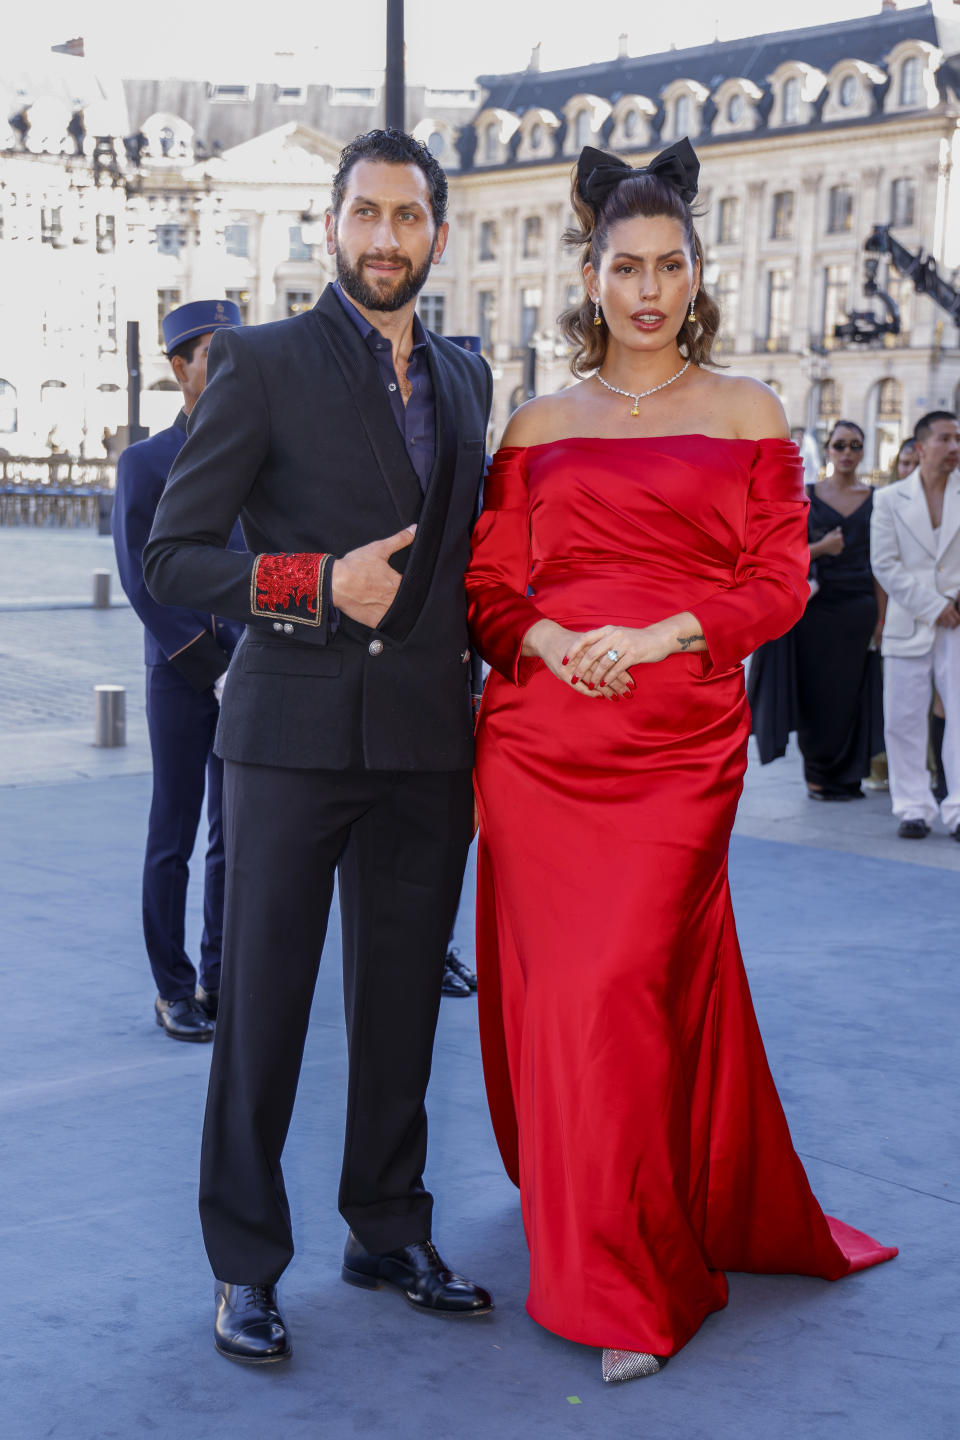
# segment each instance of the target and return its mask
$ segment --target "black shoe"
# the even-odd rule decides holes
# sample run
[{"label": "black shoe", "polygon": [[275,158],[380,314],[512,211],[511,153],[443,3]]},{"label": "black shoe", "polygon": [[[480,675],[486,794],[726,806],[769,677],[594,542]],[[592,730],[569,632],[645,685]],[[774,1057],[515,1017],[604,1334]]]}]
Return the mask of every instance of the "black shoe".
[{"label": "black shoe", "polygon": [[219,989],[206,989],[198,983],[196,990],[195,999],[208,1018],[215,1021],[218,1013]]},{"label": "black shoe", "polygon": [[449,963],[445,963],[441,986],[441,995],[448,996],[468,997],[473,993],[469,985],[450,967]]},{"label": "black shoe", "polygon": [[489,1293],[472,1282],[450,1271],[430,1241],[418,1242],[383,1255],[376,1255],[366,1251],[351,1231],[348,1237],[341,1274],[348,1283],[364,1288],[377,1289],[384,1280],[400,1289],[407,1301],[417,1309],[450,1315],[476,1315],[488,1313],[494,1307]]},{"label": "black shoe", "polygon": [[850,791],[827,788],[815,788],[808,785],[807,792],[810,799],[822,802],[848,802],[855,798],[862,798],[862,792],[858,790],[856,794]]},{"label": "black shoe", "polygon": [[170,1037],[181,1041],[200,1042],[212,1040],[216,1026],[193,996],[186,997],[172,1001],[168,1001],[158,996],[155,1001],[155,1015],[157,1025],[162,1027]]},{"label": "black shoe", "polygon": [[459,951],[451,946],[447,953],[445,961],[446,971],[451,972],[463,982],[471,992],[475,992],[477,988],[477,976],[459,957]]},{"label": "black shoe", "polygon": [[912,839],[923,839],[929,834],[930,826],[922,819],[906,819],[900,822],[897,833],[899,838]]},{"label": "black shoe", "polygon": [[216,1316],[215,1321],[215,1346],[218,1351],[229,1358],[251,1364],[269,1363],[287,1358],[292,1352],[283,1318],[277,1306],[276,1287],[272,1285],[239,1285],[217,1281],[215,1289]]}]

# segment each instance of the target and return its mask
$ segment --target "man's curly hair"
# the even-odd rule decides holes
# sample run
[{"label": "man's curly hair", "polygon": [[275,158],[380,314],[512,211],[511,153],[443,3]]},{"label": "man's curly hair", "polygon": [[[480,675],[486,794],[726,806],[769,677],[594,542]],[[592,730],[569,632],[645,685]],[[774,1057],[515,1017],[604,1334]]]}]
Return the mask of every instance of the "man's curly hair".
[{"label": "man's curly hair", "polygon": [[362,159],[375,160],[397,165],[413,164],[422,170],[428,183],[434,220],[438,227],[445,221],[448,201],[448,186],[445,174],[435,157],[426,146],[405,132],[390,128],[372,130],[355,138],[345,146],[341,153],[339,167],[332,181],[332,212],[337,217],[342,206],[347,178],[354,165]]}]

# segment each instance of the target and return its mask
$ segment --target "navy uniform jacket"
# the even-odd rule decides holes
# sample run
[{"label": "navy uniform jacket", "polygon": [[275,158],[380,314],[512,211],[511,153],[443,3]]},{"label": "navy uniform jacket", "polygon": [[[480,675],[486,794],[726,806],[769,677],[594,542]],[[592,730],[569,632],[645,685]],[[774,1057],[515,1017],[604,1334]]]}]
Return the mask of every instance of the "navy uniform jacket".
[{"label": "navy uniform jacket", "polygon": [[[186,439],[185,417],[182,410],[174,425],[127,448],[119,458],[112,528],[121,585],[144,626],[145,661],[148,666],[169,662],[194,689],[200,692],[212,685],[227,668],[231,654],[242,633],[243,625],[192,609],[156,603],[143,581],[142,554],[172,465]],[[239,526],[229,540],[229,549],[245,549]]]}]

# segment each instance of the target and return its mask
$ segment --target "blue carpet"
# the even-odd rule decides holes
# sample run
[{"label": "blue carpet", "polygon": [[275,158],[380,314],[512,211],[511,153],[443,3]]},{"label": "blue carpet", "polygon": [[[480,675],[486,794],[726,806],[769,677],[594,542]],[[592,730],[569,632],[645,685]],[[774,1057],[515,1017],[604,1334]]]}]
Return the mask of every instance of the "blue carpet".
[{"label": "blue carpet", "polygon": [[[618,1388],[601,1386],[598,1354],[543,1332],[524,1315],[525,1255],[517,1195],[501,1172],[483,1098],[473,1000],[444,1000],[430,1098],[430,1183],[437,1195],[436,1239],[454,1264],[495,1291],[495,1314],[461,1324],[412,1313],[394,1293],[349,1290],[337,1277],[345,1229],[335,1210],[346,1076],[335,923],[318,986],[301,1089],[285,1162],[299,1248],[281,1290],[296,1349],[290,1365],[252,1372],[217,1358],[210,1343],[211,1288],[195,1212],[197,1150],[209,1049],[170,1043],[153,1024],[151,984],[139,930],[139,871],[149,780],[134,777],[0,792],[0,867],[5,1035],[0,1074],[4,1161],[0,1175],[0,1240],[8,1315],[4,1330],[2,1434],[12,1440],[131,1440],[140,1435],[188,1440],[383,1437],[693,1440],[954,1440],[959,1403],[957,1273],[960,1167],[957,1092],[957,879],[948,872],[751,839],[735,840],[730,864],[740,934],[765,1040],[796,1143],[824,1208],[902,1249],[895,1262],[832,1285],[804,1278],[731,1276],[731,1300],[658,1378]],[[472,888],[467,887],[459,925],[464,956],[472,955]],[[192,898],[191,934],[201,923]]]}]

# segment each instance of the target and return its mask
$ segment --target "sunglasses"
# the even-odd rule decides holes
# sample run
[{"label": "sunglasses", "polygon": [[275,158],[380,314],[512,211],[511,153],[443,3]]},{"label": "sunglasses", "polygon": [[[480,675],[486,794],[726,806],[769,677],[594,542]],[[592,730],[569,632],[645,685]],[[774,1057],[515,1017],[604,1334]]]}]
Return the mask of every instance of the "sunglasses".
[{"label": "sunglasses", "polygon": [[840,452],[845,452],[848,448],[853,452],[859,452],[863,450],[863,442],[859,440],[852,440],[848,442],[841,440],[839,441],[831,441],[830,448]]}]

